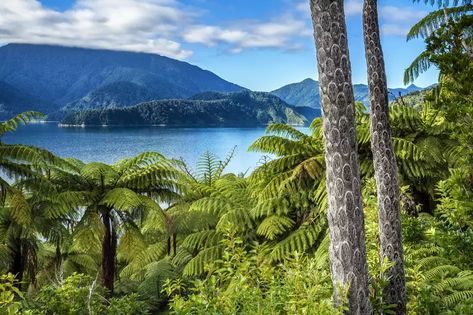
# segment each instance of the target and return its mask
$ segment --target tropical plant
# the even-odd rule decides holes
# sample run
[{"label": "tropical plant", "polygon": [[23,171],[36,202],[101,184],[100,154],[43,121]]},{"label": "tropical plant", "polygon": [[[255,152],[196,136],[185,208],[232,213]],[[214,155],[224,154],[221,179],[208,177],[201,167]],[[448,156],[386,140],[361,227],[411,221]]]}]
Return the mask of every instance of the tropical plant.
[{"label": "tropical plant", "polygon": [[203,279],[197,279],[185,284],[176,280],[166,282],[165,290],[171,299],[171,308],[175,314],[234,314],[238,313],[247,314],[343,314],[344,308],[335,309],[330,300],[331,292],[329,274],[326,270],[326,255],[316,256],[312,258],[300,255],[295,252],[284,264],[270,265],[265,257],[265,250],[258,246],[248,251],[244,240],[228,234],[222,244],[224,248],[222,258],[215,261],[207,266],[207,276]]},{"label": "tropical plant", "polygon": [[[117,245],[122,257],[125,261],[130,261],[144,249],[145,245],[138,224],[151,215],[164,226],[165,216],[159,204],[171,202],[177,198],[179,190],[177,180],[179,173],[174,166],[175,162],[167,159],[158,153],[146,152],[135,157],[122,160],[112,165],[101,163],[93,163],[85,164],[75,159],[66,159],[63,166],[52,168],[49,178],[51,192],[56,191],[68,195],[65,199],[67,206],[58,208],[60,210],[76,209],[81,215],[75,227],[73,235],[74,241],[73,248],[83,252],[101,252],[101,283],[113,295],[116,265]],[[121,241],[118,247],[119,236]]]}]

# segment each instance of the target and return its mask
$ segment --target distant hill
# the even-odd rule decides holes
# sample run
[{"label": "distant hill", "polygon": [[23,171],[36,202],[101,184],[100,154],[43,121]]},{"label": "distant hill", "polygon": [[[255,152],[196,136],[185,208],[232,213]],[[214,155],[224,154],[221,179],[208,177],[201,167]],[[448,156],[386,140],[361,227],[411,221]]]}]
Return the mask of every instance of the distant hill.
[{"label": "distant hill", "polygon": [[[279,97],[290,105],[297,106],[303,106],[316,108],[320,108],[319,82],[309,78],[297,83],[289,84],[271,92],[270,93]],[[369,104],[368,86],[363,84],[354,84],[354,93],[355,101],[360,101],[367,105]],[[389,88],[390,93],[389,97],[391,101],[398,97],[400,92],[403,95],[423,89],[414,85],[412,85],[406,88]]]},{"label": "distant hill", "polygon": [[24,101],[30,104],[28,109],[41,109],[47,113],[55,112],[65,107],[70,109],[75,107],[86,108],[120,107],[156,99],[186,98],[198,93],[209,91],[228,92],[242,91],[244,88],[224,80],[213,73],[188,63],[153,54],[78,48],[47,45],[20,44],[9,44],[0,48],[0,81],[14,88],[14,93],[25,95],[24,99],[11,103],[8,110],[20,113]]},{"label": "distant hill", "polygon": [[130,107],[99,110],[85,110],[70,114],[63,119],[62,124],[67,125],[155,125],[178,126],[251,126],[266,125],[270,123],[285,123],[297,125],[302,125],[310,123],[314,117],[319,116],[320,112],[314,109],[304,107],[298,108],[289,105],[277,97],[268,93],[243,91],[235,93],[205,93],[196,95],[186,100],[161,100],[146,102]]}]

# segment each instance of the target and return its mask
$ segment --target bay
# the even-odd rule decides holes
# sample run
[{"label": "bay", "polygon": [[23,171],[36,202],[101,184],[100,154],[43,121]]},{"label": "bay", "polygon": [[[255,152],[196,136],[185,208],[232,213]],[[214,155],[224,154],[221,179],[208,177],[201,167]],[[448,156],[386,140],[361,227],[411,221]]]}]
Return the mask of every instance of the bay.
[{"label": "bay", "polygon": [[[259,153],[248,152],[248,147],[257,139],[265,134],[265,127],[241,128],[182,128],[160,127],[70,127],[64,128],[58,127],[57,123],[38,123],[20,127],[17,131],[5,135],[2,140],[8,143],[16,143],[32,145],[47,149],[62,157],[73,157],[86,162],[98,161],[108,163],[113,163],[121,159],[133,156],[145,151],[155,151],[171,158],[183,158],[189,166],[194,167],[199,157],[207,151],[212,152],[222,159],[236,146],[235,156],[226,171],[238,173],[249,172],[257,166],[263,155]],[[297,128],[306,132],[308,128]]]}]

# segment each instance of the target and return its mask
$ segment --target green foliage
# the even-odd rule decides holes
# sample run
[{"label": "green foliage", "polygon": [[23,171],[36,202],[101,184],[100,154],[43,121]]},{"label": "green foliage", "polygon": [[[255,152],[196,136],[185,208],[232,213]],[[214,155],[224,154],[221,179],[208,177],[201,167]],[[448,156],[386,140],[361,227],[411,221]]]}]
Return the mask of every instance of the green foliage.
[{"label": "green foliage", "polygon": [[331,285],[327,270],[318,266],[313,259],[296,254],[283,264],[273,266],[267,263],[257,247],[251,252],[245,251],[242,239],[230,237],[224,243],[225,250],[221,259],[208,266],[208,272],[206,278],[195,280],[188,284],[184,284],[179,281],[168,281],[165,290],[171,299],[171,308],[174,314],[284,314],[343,314],[343,309],[334,309],[330,300],[331,294]]},{"label": "green foliage", "polygon": [[31,314],[65,314],[77,315],[84,314],[99,314],[116,315],[121,314],[125,315],[144,314],[148,314],[147,305],[140,300],[136,294],[132,294],[122,297],[117,297],[113,298],[108,302],[105,297],[105,290],[91,277],[74,273],[59,284],[55,285],[53,284],[42,287],[33,301],[31,305]]},{"label": "green foliage", "polygon": [[18,282],[13,275],[9,273],[10,274],[2,275],[0,277],[0,313],[8,315],[12,315],[19,314],[22,308],[22,305],[20,299],[24,299],[23,293],[17,288]]}]

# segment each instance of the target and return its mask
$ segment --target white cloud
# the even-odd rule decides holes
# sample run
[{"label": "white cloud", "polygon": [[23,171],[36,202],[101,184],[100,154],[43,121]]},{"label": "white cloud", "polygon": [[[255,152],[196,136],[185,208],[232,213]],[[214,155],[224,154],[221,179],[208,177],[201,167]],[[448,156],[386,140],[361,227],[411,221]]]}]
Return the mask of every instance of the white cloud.
[{"label": "white cloud", "polygon": [[[232,20],[219,24],[210,25],[204,22],[200,11],[194,7],[185,6],[178,0],[77,0],[71,8],[63,12],[46,8],[37,0],[0,0],[0,37],[2,43],[18,42],[54,44],[95,48],[149,52],[156,53],[179,59],[189,58],[193,52],[184,44],[198,44],[208,46],[218,46],[236,54],[246,49],[265,48],[285,50],[297,50],[304,46],[303,42],[312,34],[309,5],[307,1],[288,2],[287,11],[284,15],[277,16],[264,20]],[[427,13],[408,8],[403,8],[390,5],[380,7],[381,27],[384,35],[403,36],[407,33],[409,27]],[[362,0],[347,0],[345,6],[346,16],[356,16],[362,13]]]},{"label": "white cloud", "polygon": [[200,17],[197,9],[183,6],[179,0],[77,0],[73,7],[63,12],[46,8],[37,0],[0,0],[0,37],[2,43],[13,42],[38,43],[146,52],[156,53],[180,59],[185,59],[192,55],[192,51],[183,47],[184,42],[209,46],[223,44],[230,51],[236,53],[248,48],[273,48],[288,50],[299,48],[298,39],[311,34],[311,28],[307,13],[302,12],[299,7],[294,7],[283,16],[265,21],[227,21],[226,26],[205,24],[197,21]]},{"label": "white cloud", "polygon": [[390,36],[406,36],[409,31],[410,28],[408,26],[396,24],[383,24],[381,27],[381,31],[383,35]]},{"label": "white cloud", "polygon": [[412,8],[389,6],[382,6],[380,10],[380,14],[381,18],[388,21],[407,22],[409,23],[417,21],[427,15],[427,11],[422,11],[416,10]]},{"label": "white cloud", "polygon": [[179,29],[179,24],[190,18],[178,8],[178,3],[172,0],[80,0],[69,10],[61,12],[45,8],[37,0],[2,0],[0,4],[0,36],[3,42],[20,42],[54,44],[95,48],[115,49],[156,53],[182,59],[189,57],[193,52],[182,48],[180,43],[172,39],[171,35]]},{"label": "white cloud", "polygon": [[358,0],[348,0],[345,4],[345,13],[347,16],[362,15],[363,5],[362,1]]},{"label": "white cloud", "polygon": [[264,22],[252,21],[237,22],[235,25],[228,27],[201,25],[191,25],[185,32],[183,38],[190,43],[197,43],[209,46],[214,46],[218,44],[228,45],[231,52],[238,53],[247,48],[276,48],[286,50],[300,49],[300,45],[296,42],[298,38],[310,36],[311,32],[310,24],[304,19],[297,20],[294,16],[285,16],[273,21]]},{"label": "white cloud", "polygon": [[406,36],[412,26],[421,19],[429,13],[425,11],[420,11],[412,8],[389,6],[384,6],[380,8],[380,17],[382,21],[381,29],[383,34],[389,36]]}]

